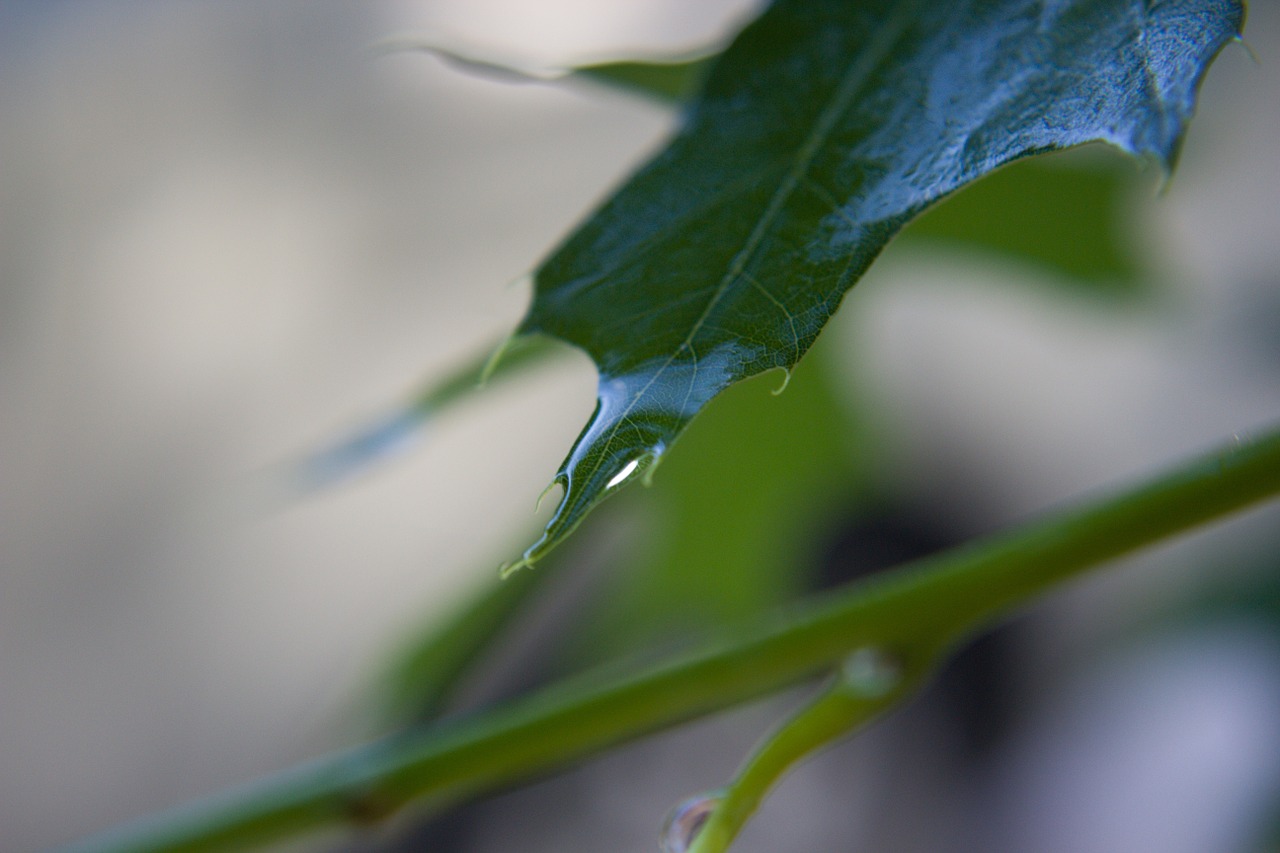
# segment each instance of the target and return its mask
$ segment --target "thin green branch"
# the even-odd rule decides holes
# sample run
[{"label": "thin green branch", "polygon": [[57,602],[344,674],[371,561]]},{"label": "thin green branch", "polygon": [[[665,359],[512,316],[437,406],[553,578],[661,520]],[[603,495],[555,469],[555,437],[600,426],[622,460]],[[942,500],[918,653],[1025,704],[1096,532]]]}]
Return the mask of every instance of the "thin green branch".
[{"label": "thin green branch", "polygon": [[831,684],[819,695],[761,743],[728,786],[707,804],[712,810],[702,827],[671,827],[681,834],[691,829],[692,838],[680,837],[680,846],[672,845],[672,849],[688,849],[688,853],[724,853],[771,788],[796,762],[856,730],[905,699],[925,681],[934,668],[936,655],[928,653],[904,657],[896,651],[866,646],[848,658]]},{"label": "thin green branch", "polygon": [[834,667],[853,650],[866,646],[906,650],[942,649],[1051,586],[1099,564],[1197,527],[1280,494],[1280,435],[1278,431],[1200,459],[1142,487],[903,568],[807,603],[734,640],[629,677],[604,682],[598,677],[573,679],[496,709],[339,754],[211,800],[75,845],[74,851],[183,851],[239,849],[334,824],[373,821],[413,802],[436,809],[564,765],[624,741],[760,696]]}]

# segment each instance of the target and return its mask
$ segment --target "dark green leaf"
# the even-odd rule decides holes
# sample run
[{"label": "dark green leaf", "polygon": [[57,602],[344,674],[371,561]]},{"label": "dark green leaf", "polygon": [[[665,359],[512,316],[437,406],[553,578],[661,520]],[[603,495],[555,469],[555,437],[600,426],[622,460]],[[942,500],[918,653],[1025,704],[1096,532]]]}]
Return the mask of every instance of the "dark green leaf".
[{"label": "dark green leaf", "polygon": [[1244,10],[1237,0],[1060,0],[999,0],[939,3],[902,0],[780,0],[744,31],[716,64],[674,140],[543,264],[536,275],[535,298],[519,332],[555,336],[578,346],[592,357],[600,373],[598,408],[555,477],[566,493],[542,536],[509,570],[533,562],[569,534],[594,505],[625,482],[649,470],[708,400],[735,381],[772,369],[788,371],[808,349],[847,291],[897,231],[924,208],[965,184],[1020,156],[1102,140],[1171,168],[1193,106],[1196,86],[1210,59],[1240,31]]}]

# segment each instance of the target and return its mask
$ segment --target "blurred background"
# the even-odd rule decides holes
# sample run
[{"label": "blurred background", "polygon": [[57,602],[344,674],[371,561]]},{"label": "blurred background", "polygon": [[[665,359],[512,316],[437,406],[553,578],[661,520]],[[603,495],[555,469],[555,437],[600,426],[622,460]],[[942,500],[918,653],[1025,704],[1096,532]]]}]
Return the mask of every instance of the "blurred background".
[{"label": "blurred background", "polygon": [[[394,411],[422,385],[487,352],[522,315],[531,267],[608,191],[660,144],[675,118],[662,103],[582,83],[513,85],[464,73],[423,52],[378,55],[375,43],[405,35],[527,67],[553,68],[612,57],[672,56],[723,43],[759,6],[743,0],[543,0],[73,2],[0,2],[0,851],[40,850],[369,738],[386,727],[388,692],[415,702],[396,667],[452,608],[496,584],[496,566],[525,545],[541,520],[529,511],[594,405],[594,370],[572,352],[442,414],[388,458],[311,491],[288,486],[291,465]],[[642,657],[747,620],[772,604],[1124,484],[1276,419],[1280,401],[1280,70],[1280,6],[1254,3],[1245,48],[1228,48],[1210,73],[1178,173],[1169,184],[1103,151],[1080,151],[962,194],[908,232],[858,287],[787,394],[771,397],[776,378],[734,389],[689,431],[649,489],[611,501],[548,571],[552,580],[457,705],[475,704],[592,662],[581,650]],[[1270,509],[1132,560],[1064,590],[966,653],[923,698],[880,726],[806,764],[780,787],[740,842],[740,850],[1280,851],[1280,514]],[[400,820],[387,831],[309,839],[298,849],[653,850],[664,813],[687,795],[722,784],[754,741],[798,700],[796,693],[654,738],[439,821]]]}]

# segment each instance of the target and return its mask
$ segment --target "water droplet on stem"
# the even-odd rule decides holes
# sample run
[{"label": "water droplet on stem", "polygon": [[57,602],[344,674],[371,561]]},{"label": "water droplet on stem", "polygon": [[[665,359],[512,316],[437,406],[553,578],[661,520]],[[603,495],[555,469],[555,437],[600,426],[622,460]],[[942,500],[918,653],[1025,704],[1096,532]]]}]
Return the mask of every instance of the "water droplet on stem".
[{"label": "water droplet on stem", "polygon": [[686,853],[696,837],[722,799],[719,793],[695,795],[677,804],[667,816],[660,837],[660,853]]},{"label": "water droplet on stem", "polygon": [[868,646],[857,650],[846,658],[840,673],[845,688],[867,698],[882,698],[897,688],[903,677],[901,661],[895,656],[880,648]]}]

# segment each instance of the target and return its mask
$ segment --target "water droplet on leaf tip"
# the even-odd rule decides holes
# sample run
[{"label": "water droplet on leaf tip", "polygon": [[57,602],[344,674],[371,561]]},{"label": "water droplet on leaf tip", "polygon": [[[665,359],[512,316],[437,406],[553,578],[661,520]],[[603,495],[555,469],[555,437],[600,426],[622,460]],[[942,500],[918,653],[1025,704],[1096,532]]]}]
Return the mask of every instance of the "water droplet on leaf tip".
[{"label": "water droplet on leaf tip", "polygon": [[685,853],[723,798],[717,793],[696,795],[677,804],[667,816],[660,837],[660,853]]},{"label": "water droplet on leaf tip", "polygon": [[841,676],[846,688],[868,698],[880,698],[892,692],[902,680],[902,666],[899,659],[883,649],[875,647],[865,647],[857,650],[847,657],[841,669]]},{"label": "water droplet on leaf tip", "polygon": [[620,484],[633,474],[640,464],[640,459],[634,459],[629,462],[606,484],[606,488],[612,488]]}]

